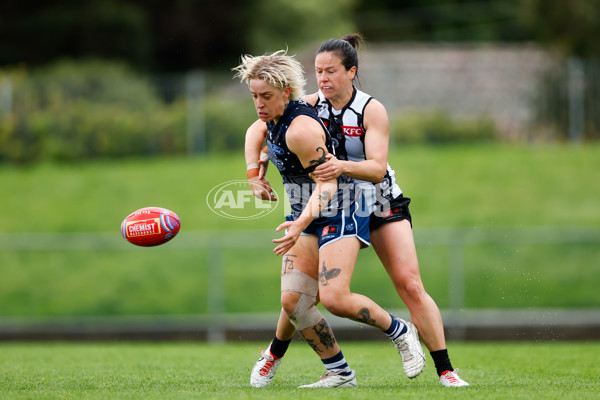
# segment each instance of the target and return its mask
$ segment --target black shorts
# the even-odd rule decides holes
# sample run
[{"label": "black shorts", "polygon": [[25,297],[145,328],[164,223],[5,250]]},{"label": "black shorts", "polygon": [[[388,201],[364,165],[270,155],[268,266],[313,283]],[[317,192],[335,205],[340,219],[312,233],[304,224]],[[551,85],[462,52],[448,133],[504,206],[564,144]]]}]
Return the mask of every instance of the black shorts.
[{"label": "black shorts", "polygon": [[401,195],[391,201],[388,208],[382,210],[380,204],[376,205],[376,211],[370,215],[369,230],[372,231],[385,224],[391,222],[407,219],[412,227],[412,218],[408,207],[411,199]]}]

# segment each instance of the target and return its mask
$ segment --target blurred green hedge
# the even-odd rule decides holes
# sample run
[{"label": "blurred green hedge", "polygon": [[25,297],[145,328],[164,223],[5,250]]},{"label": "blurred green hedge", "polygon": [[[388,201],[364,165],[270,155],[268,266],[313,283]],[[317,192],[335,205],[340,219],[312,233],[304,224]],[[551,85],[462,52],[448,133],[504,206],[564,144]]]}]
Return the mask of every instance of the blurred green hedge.
[{"label": "blurred green hedge", "polygon": [[487,142],[500,138],[493,120],[482,117],[474,118],[454,119],[442,111],[427,112],[423,111],[414,111],[412,112],[397,113],[392,116],[390,123],[390,141],[395,144],[431,144]]},{"label": "blurred green hedge", "polygon": [[185,126],[186,110],[184,101],[176,101],[169,104],[162,102],[151,84],[141,76],[122,64],[93,60],[81,62],[62,61],[42,69],[31,71],[20,68],[10,72],[12,88],[12,112],[3,117],[3,122],[0,126],[0,160],[12,162],[29,162],[43,160],[74,160],[105,157],[177,153],[185,150]]},{"label": "blurred green hedge", "polygon": [[[45,160],[69,161],[86,159],[181,154],[201,148],[207,151],[222,151],[242,148],[246,129],[256,118],[250,95],[222,94],[220,80],[211,78],[201,100],[191,105],[186,101],[185,75],[157,78],[153,80],[121,63],[97,60],[61,61],[41,69],[30,70],[20,67],[0,71],[0,84],[10,82],[10,111],[3,111],[0,103],[0,162],[17,163],[28,163]],[[205,140],[201,145],[188,141],[188,113],[202,112],[201,123],[206,135],[193,140]]]},{"label": "blurred green hedge", "polygon": [[[46,160],[69,161],[102,158],[180,154],[197,151],[223,151],[242,148],[246,129],[256,116],[249,93],[232,86],[230,76],[227,80],[209,79],[193,104],[186,102],[185,75],[177,76],[169,83],[134,71],[124,64],[98,60],[61,61],[43,68],[29,71],[24,66],[0,71],[0,88],[5,92],[0,94],[0,162],[11,163],[28,163]],[[391,123],[391,141],[396,144],[488,141],[497,137],[493,122],[485,119],[457,121],[440,112],[416,113],[393,115]],[[190,116],[192,123],[199,122],[203,135],[195,132],[190,135],[200,137],[187,138]],[[10,82],[7,108],[6,82]],[[203,113],[202,118],[196,118],[194,112]],[[174,92],[167,96],[163,93],[169,90]]]}]

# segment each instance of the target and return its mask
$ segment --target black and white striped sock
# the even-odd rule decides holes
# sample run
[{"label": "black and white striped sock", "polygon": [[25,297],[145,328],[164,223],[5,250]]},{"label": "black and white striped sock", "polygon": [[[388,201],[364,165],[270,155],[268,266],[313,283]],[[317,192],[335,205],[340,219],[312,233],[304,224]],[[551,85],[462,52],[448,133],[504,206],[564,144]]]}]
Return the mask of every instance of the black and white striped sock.
[{"label": "black and white striped sock", "polygon": [[384,332],[389,338],[393,340],[397,338],[408,331],[408,327],[407,326],[402,320],[398,320],[397,318],[390,314],[392,321],[390,328]]},{"label": "black and white striped sock", "polygon": [[351,370],[343,355],[341,349],[340,352],[334,356],[330,358],[321,360],[327,370],[335,372],[340,371],[345,371],[340,375],[348,376],[351,372]]}]

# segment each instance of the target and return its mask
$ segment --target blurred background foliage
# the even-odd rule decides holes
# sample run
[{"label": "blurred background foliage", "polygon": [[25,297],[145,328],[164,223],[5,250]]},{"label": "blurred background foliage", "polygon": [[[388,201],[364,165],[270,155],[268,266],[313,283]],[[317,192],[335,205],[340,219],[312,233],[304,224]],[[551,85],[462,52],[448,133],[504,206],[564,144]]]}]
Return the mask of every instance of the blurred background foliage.
[{"label": "blurred background foliage", "polygon": [[83,2],[71,0],[23,0],[0,2],[0,65],[26,64],[31,67],[49,63],[61,57],[79,58],[92,57],[123,60],[140,70],[156,72],[230,68],[242,53],[258,53],[285,47],[296,48],[311,41],[320,41],[328,37],[337,37],[352,31],[361,31],[371,42],[390,41],[467,41],[518,42],[536,40],[551,44],[568,54],[586,57],[600,57],[600,45],[597,40],[600,35],[600,2],[593,0],[491,0],[487,1],[465,0],[306,0],[300,2],[281,0],[259,0],[251,2],[240,0],[182,0],[167,2],[155,0],[91,0]]},{"label": "blurred background foliage", "polygon": [[[368,44],[389,43],[540,43],[554,53],[573,60],[585,59],[583,66],[596,81],[586,92],[600,93],[598,68],[600,27],[600,2],[587,0],[500,0],[484,1],[442,0],[309,0],[294,2],[282,0],[162,1],[125,0],[55,1],[25,0],[1,2],[0,8],[0,162],[27,163],[42,160],[77,160],[95,158],[116,158],[131,155],[180,154],[192,151],[222,151],[243,146],[243,132],[256,115],[243,91],[227,91],[226,87],[240,84],[231,80],[230,70],[244,53],[258,54],[284,48],[312,63],[314,48],[326,38],[339,37],[350,32],[362,32]],[[413,111],[392,119],[392,143],[436,143],[495,140],[500,137],[498,125],[485,115],[459,120],[441,110]],[[560,114],[570,106],[566,94],[569,90],[565,69],[555,69],[546,75],[536,102],[538,121],[544,130],[563,133],[548,135],[563,140],[569,127],[568,115]],[[590,107],[600,96],[585,98],[587,139],[600,138],[597,109]],[[187,75],[191,71],[202,71],[205,77],[200,83],[201,98],[190,96]],[[192,143],[193,123],[203,125],[202,145]]]}]

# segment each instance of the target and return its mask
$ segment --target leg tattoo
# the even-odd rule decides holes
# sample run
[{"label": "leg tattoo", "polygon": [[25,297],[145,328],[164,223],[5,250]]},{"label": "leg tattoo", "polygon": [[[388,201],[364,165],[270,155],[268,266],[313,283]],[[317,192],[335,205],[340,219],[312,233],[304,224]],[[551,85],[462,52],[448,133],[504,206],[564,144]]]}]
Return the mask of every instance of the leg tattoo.
[{"label": "leg tattoo", "polygon": [[283,261],[282,274],[282,275],[288,273],[292,272],[294,269],[294,258],[297,255],[289,254],[287,255],[286,255]]},{"label": "leg tattoo", "polygon": [[324,318],[319,323],[311,328],[307,328],[299,333],[305,340],[313,349],[317,354],[323,353],[325,349],[333,348],[336,343],[336,341],[332,331]]},{"label": "leg tattoo", "polygon": [[358,317],[355,319],[359,322],[362,322],[370,325],[374,325],[376,321],[377,320],[372,319],[369,310],[366,308],[362,308],[358,313]]},{"label": "leg tattoo", "polygon": [[325,264],[325,262],[323,262],[322,268],[318,276],[322,286],[326,286],[329,284],[328,281],[335,278],[340,275],[342,269],[338,268],[333,268],[330,270],[328,270]]},{"label": "leg tattoo", "polygon": [[335,339],[331,330],[325,319],[322,319],[314,328],[315,332],[319,338],[322,344],[327,348],[333,348],[335,343]]},{"label": "leg tattoo", "polygon": [[318,354],[322,353],[322,351],[319,347],[317,343],[315,343],[315,340],[308,338],[301,332],[300,333],[302,337],[303,337],[307,344],[309,344],[314,351]]}]

